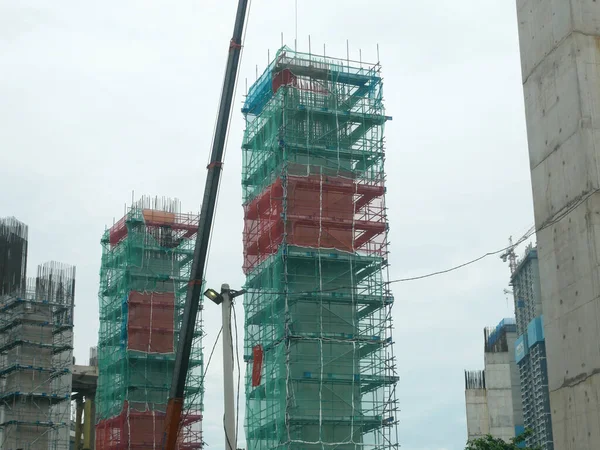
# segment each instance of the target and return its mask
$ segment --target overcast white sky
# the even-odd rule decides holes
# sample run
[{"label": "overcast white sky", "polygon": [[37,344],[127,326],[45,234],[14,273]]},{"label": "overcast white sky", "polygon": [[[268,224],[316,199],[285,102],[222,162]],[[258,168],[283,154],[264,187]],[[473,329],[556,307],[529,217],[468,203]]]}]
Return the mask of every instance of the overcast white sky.
[{"label": "overcast white sky", "polygon": [[[76,360],[86,363],[89,349],[97,341],[97,295],[101,249],[99,241],[105,226],[121,216],[131,193],[179,197],[185,210],[199,210],[223,72],[237,3],[233,0],[160,1],[0,0],[0,216],[13,215],[30,225],[30,269],[49,259],[77,265]],[[515,2],[503,0],[298,0],[298,49],[307,51],[309,34],[313,50],[325,47],[328,55],[345,57],[348,38],[352,58],[374,61],[379,43],[387,111],[395,119],[386,126],[388,189],[392,279],[440,270],[505,246],[509,235],[520,236],[533,222],[519,56]],[[508,281],[508,267],[495,256],[449,275],[394,286],[395,345],[399,371],[400,437],[403,450],[463,450],[466,438],[463,369],[482,367],[482,328],[512,314],[512,300],[502,293]],[[240,111],[245,78],[250,84],[282,41],[294,45],[294,0],[253,0],[244,52],[207,277],[209,286],[242,286],[241,142],[244,123]],[[211,449],[223,449],[220,377],[221,361],[217,354],[208,374],[204,430]],[[220,324],[220,308],[205,306],[207,354]]]}]

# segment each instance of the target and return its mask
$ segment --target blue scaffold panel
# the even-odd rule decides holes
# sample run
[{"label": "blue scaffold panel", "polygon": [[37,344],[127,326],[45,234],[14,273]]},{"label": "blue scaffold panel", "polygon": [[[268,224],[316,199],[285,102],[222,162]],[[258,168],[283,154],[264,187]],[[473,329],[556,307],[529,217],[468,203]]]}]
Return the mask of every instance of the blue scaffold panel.
[{"label": "blue scaffold panel", "polygon": [[242,109],[242,113],[249,114],[258,115],[271,98],[273,93],[272,88],[272,74],[271,72],[272,68],[270,65],[269,67],[252,87],[247,97]]},{"label": "blue scaffold panel", "polygon": [[530,349],[534,345],[539,342],[543,342],[544,340],[543,322],[541,316],[534,318],[528,325],[527,330],[528,345]]},{"label": "blue scaffold panel", "polygon": [[516,331],[516,322],[514,318],[505,318],[498,324],[494,330],[490,335],[488,339],[488,345],[490,346],[494,345],[497,340],[500,336],[503,329],[506,329],[506,331]]},{"label": "blue scaffold panel", "polygon": [[527,334],[525,334],[520,336],[515,342],[515,360],[517,364],[527,355],[528,351],[528,342]]},{"label": "blue scaffold panel", "polygon": [[[524,425],[516,425],[515,428],[515,437],[517,437],[519,436],[525,432],[525,428]],[[516,446],[519,448],[525,448],[526,443],[524,442],[521,443]]]}]

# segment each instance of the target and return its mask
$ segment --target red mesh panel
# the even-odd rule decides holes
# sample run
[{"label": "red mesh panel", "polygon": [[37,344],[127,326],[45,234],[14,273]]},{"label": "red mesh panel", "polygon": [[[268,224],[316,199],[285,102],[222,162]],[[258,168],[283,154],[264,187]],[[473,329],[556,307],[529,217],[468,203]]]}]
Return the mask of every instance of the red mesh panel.
[{"label": "red mesh panel", "polygon": [[262,345],[258,345],[253,348],[253,356],[252,379],[252,386],[255,387],[259,386],[261,382],[261,378],[263,358],[263,350]]},{"label": "red mesh panel", "polygon": [[109,229],[109,243],[113,246],[122,240],[127,234],[126,217],[123,217]]},{"label": "red mesh panel", "polygon": [[310,177],[288,176],[286,190],[287,200],[286,211],[282,210],[284,191],[282,180],[278,179],[261,194],[245,206],[244,250],[245,254],[244,269],[247,272],[270,255],[276,252],[285,235],[288,244],[305,247],[330,248],[349,252],[362,251],[368,254],[383,253],[383,238],[376,242],[376,237],[382,235],[386,229],[383,204],[384,187],[380,185],[369,185],[359,184],[348,178],[311,176]]},{"label": "red mesh panel", "polygon": [[[96,450],[121,450],[162,448],[162,442],[164,431],[165,414],[161,412],[149,411],[142,412],[129,409],[126,401],[122,412],[116,417],[99,422],[96,426]],[[192,425],[201,421],[202,416],[198,414],[185,416],[177,448],[179,450],[202,449],[202,440],[200,432],[191,432]]]},{"label": "red mesh panel", "polygon": [[[157,227],[167,227],[176,232],[178,237],[191,238],[197,232],[199,217],[188,214],[178,214],[148,209],[144,209],[142,213],[146,227],[152,228]],[[123,240],[127,236],[128,232],[127,225],[128,215],[126,215],[111,227],[109,231],[109,243],[114,246]]]},{"label": "red mesh panel", "polygon": [[289,69],[285,69],[273,75],[272,80],[272,87],[273,93],[277,93],[277,92],[282,85],[287,85],[296,86],[297,82],[296,76]]},{"label": "red mesh panel", "polygon": [[131,291],[129,295],[128,316],[128,349],[152,353],[170,353],[174,351],[174,293],[143,292]]}]

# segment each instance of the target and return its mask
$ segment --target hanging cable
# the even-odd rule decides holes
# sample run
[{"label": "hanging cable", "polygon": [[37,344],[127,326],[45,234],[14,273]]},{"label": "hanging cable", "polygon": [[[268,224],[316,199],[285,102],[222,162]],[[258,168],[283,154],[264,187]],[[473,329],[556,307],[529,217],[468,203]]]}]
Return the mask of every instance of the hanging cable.
[{"label": "hanging cable", "polygon": [[[499,254],[513,249],[532,236],[536,231],[533,225],[522,237],[513,244],[498,250],[486,253],[474,259],[450,268],[413,277],[397,279],[386,282],[386,284],[390,284],[403,282],[414,281],[452,272],[480,261],[486,257]],[[264,290],[247,290],[247,294],[278,295],[286,294],[291,295],[301,295],[318,294],[318,293],[354,290],[360,290],[361,286],[338,286],[338,287],[326,289],[319,289],[294,292],[268,292]],[[539,230],[543,229],[556,222],[551,222]],[[561,220],[556,218],[556,221]],[[574,205],[571,209],[575,207]]]},{"label": "hanging cable", "polygon": [[[223,328],[221,327],[216,337],[208,359],[207,364],[204,370],[201,380],[200,386],[203,386],[204,380],[208,371],[213,355],[220,337],[223,330]],[[193,404],[199,394],[197,391],[189,402],[190,405]],[[181,423],[185,422],[185,419],[189,416],[190,411],[188,409],[182,419]]]},{"label": "hanging cable", "polygon": [[393,280],[387,282],[387,284],[391,284],[401,282],[413,281],[431,277],[451,272],[475,263],[487,257],[508,251],[513,249],[520,244],[530,237],[535,233],[535,228],[531,227],[516,243],[505,248],[484,254],[479,257],[451,268],[423,275],[412,277]]},{"label": "hanging cable", "polygon": [[[240,66],[242,63],[246,37],[252,4],[252,0],[249,0],[246,15],[246,25],[243,32],[241,43],[239,62]],[[213,220],[211,224],[211,229],[206,258],[206,268],[210,260],[210,256],[212,244],[213,231],[216,220]],[[228,125],[225,136],[222,160],[225,161],[226,153],[227,155],[228,141],[231,127]],[[235,100],[237,96],[237,89],[240,73],[239,69],[236,74],[232,104],[235,104]],[[219,180],[215,202],[215,212],[218,205],[220,195],[220,191],[222,180],[222,176]],[[233,108],[231,108],[229,112],[228,121],[229,125],[231,123],[231,119],[233,112]],[[223,75],[223,81],[225,78],[225,72]],[[215,121],[215,129],[216,127],[216,119]]]}]

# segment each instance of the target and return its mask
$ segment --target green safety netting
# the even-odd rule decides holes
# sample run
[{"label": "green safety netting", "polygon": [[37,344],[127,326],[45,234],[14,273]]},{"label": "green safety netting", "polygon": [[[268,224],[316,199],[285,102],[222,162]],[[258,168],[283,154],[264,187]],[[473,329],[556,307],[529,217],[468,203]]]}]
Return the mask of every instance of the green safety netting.
[{"label": "green safety netting", "polygon": [[391,335],[393,298],[387,286],[387,223],[386,219],[383,127],[388,118],[383,109],[380,65],[370,65],[294,52],[285,46],[250,90],[244,108],[246,127],[243,143],[244,259],[247,292],[245,296],[246,430],[248,449],[385,449],[397,447],[397,405],[395,397],[396,377]]},{"label": "green safety netting", "polygon": [[[124,218],[103,234],[102,241],[103,250],[100,278],[100,324],[98,348],[99,377],[96,399],[96,449],[111,448],[115,440],[127,448],[136,448],[141,445],[161,445],[164,426],[164,420],[171,382],[187,287],[189,280],[198,221],[198,215],[180,214],[172,202],[167,201],[157,205],[143,199],[131,207]],[[202,322],[199,314],[191,352],[185,395],[185,411],[186,417],[181,434],[180,448],[197,448],[201,445],[200,426],[203,393],[202,378]]]}]

